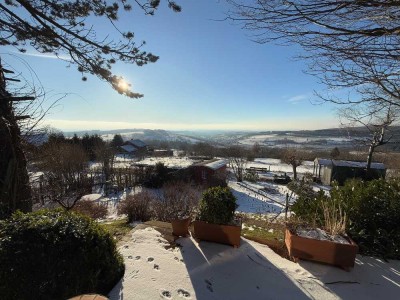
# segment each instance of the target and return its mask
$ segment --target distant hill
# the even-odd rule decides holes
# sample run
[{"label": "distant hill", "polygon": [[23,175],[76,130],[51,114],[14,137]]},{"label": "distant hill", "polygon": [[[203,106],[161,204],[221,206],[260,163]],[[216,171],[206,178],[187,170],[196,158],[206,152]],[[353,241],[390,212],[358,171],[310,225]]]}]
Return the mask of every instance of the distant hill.
[{"label": "distant hill", "polygon": [[[151,129],[135,129],[97,130],[73,132],[64,132],[65,136],[72,137],[74,133],[80,136],[87,134],[97,134],[106,140],[111,140],[115,134],[121,134],[124,140],[135,139],[140,139],[146,141],[178,141],[190,143],[207,142],[214,145],[227,146],[225,145],[239,144],[250,147],[256,143],[266,146],[273,147],[294,147],[299,146],[311,149],[333,149],[334,147],[345,148],[353,148],[358,139],[367,138],[370,134],[366,128],[362,127],[357,127],[350,130],[339,128],[332,128],[315,130],[281,131],[227,131],[219,130],[215,131],[211,130],[170,131],[159,129],[155,130]],[[394,134],[389,147],[391,150],[400,151],[400,126],[395,126],[390,130]]]}]

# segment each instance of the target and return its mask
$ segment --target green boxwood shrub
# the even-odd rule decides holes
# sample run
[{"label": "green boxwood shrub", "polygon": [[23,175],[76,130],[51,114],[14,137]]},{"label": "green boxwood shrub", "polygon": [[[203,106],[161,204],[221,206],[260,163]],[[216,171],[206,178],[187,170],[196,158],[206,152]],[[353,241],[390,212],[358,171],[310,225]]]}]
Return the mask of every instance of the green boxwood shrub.
[{"label": "green boxwood shrub", "polygon": [[235,211],[237,207],[236,199],[229,188],[225,187],[213,187],[206,190],[203,194],[199,204],[199,220],[211,223],[218,224],[228,224],[232,223]]},{"label": "green boxwood shrub", "polygon": [[25,214],[18,212],[9,218],[0,222],[0,299],[64,299],[84,293],[94,293],[107,294],[123,275],[124,271],[123,259],[117,251],[115,243],[110,235],[94,221],[87,217],[71,212],[67,212],[60,210],[43,210],[32,213]]},{"label": "green boxwood shrub", "polygon": [[321,189],[319,192],[314,191],[310,184],[305,181],[293,181],[288,184],[288,188],[294,192],[297,196],[296,200],[291,207],[291,209],[295,214],[302,221],[315,226],[323,226],[323,210],[320,202],[326,200],[327,197]]}]

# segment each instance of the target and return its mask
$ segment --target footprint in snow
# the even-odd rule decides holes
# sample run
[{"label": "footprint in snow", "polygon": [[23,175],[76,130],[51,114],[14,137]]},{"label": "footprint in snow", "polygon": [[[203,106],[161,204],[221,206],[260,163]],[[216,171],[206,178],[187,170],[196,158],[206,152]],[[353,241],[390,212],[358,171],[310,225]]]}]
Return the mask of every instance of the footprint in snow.
[{"label": "footprint in snow", "polygon": [[133,258],[133,257],[131,255],[126,258],[131,259]]},{"label": "footprint in snow", "polygon": [[190,296],[190,293],[182,289],[178,289],[177,292],[179,296],[184,298],[188,299],[192,298]]},{"label": "footprint in snow", "polygon": [[130,274],[130,277],[133,279],[139,278],[138,277],[139,270],[134,270],[136,271],[132,271]]},{"label": "footprint in snow", "polygon": [[166,290],[163,290],[160,294],[162,298],[168,299],[172,299],[172,296],[170,292]]},{"label": "footprint in snow", "polygon": [[148,261],[149,263],[155,260],[154,259],[153,257],[148,257],[147,259],[147,263]]},{"label": "footprint in snow", "polygon": [[129,245],[125,245],[124,248],[127,249],[129,248]]},{"label": "footprint in snow", "polygon": [[206,285],[207,283],[206,288],[211,292],[213,292],[212,284],[209,280],[205,279]]},{"label": "footprint in snow", "polygon": [[153,268],[156,270],[159,270],[160,269],[159,266],[160,265],[154,264]]},{"label": "footprint in snow", "polygon": [[135,260],[140,260],[141,258],[141,256],[137,256],[136,255]]}]

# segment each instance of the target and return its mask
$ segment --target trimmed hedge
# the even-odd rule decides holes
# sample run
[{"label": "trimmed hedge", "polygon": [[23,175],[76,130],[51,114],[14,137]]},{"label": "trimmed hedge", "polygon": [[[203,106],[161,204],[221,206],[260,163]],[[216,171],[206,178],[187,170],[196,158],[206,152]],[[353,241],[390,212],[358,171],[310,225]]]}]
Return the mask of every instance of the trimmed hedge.
[{"label": "trimmed hedge", "polygon": [[111,236],[94,221],[87,217],[71,212],[66,212],[62,210],[42,210],[32,213],[25,214],[18,212],[8,219],[0,222],[0,299],[64,299],[84,293],[94,293],[107,294],[123,275],[124,271],[123,259],[116,249],[116,245]]},{"label": "trimmed hedge", "polygon": [[233,220],[235,210],[238,206],[236,203],[236,198],[228,187],[213,187],[206,190],[203,194],[199,204],[199,220],[204,221],[209,223],[220,224],[230,224]]}]

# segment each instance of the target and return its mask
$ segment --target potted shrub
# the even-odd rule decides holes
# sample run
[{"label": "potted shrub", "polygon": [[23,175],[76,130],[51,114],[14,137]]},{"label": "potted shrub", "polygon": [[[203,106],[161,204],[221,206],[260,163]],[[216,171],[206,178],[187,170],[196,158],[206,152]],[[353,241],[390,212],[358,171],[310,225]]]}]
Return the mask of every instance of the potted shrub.
[{"label": "potted shrub", "polygon": [[198,204],[199,199],[201,195],[200,190],[189,183],[187,183],[180,181],[165,184],[156,197],[157,199],[154,204],[155,216],[157,220],[171,222],[174,236],[189,236],[189,226],[191,222],[193,213],[195,208]]},{"label": "potted shrub", "polygon": [[288,224],[285,233],[285,242],[290,256],[296,261],[300,259],[310,260],[338,266],[348,271],[354,264],[356,256],[358,252],[358,246],[350,237],[346,235],[345,228],[346,230],[347,217],[340,204],[328,197],[323,196],[320,194],[322,199],[315,199],[318,203],[319,208],[322,212],[323,230],[315,226],[309,226],[302,224]]},{"label": "potted shrub", "polygon": [[214,187],[208,189],[204,192],[200,201],[198,219],[193,223],[194,227],[194,234],[197,239],[226,244],[231,245],[238,248],[240,244],[241,224],[240,220],[234,219],[234,213],[237,207],[236,199],[228,187]]}]

